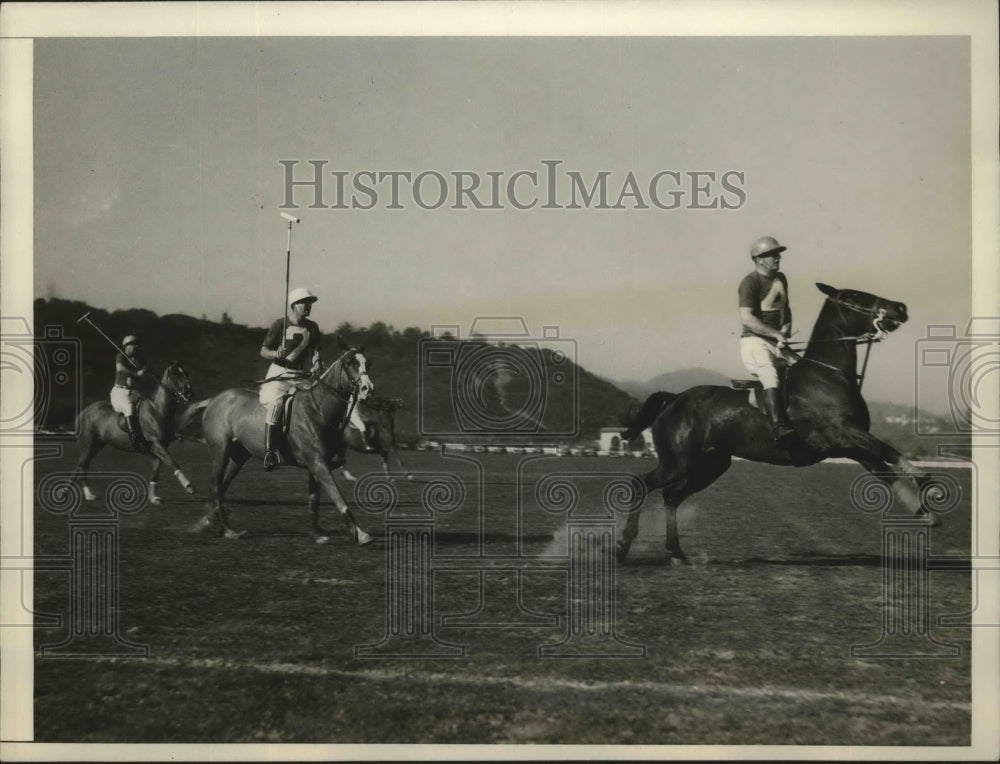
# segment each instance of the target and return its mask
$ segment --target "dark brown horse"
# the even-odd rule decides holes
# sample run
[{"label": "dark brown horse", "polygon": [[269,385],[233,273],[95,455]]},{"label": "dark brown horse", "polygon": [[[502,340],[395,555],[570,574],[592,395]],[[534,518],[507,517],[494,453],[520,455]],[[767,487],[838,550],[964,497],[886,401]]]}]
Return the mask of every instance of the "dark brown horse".
[{"label": "dark brown horse", "polygon": [[[350,348],[325,370],[303,381],[293,398],[287,421],[286,458],[295,466],[308,470],[309,504],[316,543],[328,542],[328,532],[320,527],[318,515],[320,485],[324,486],[338,508],[351,538],[359,544],[368,544],[372,537],[358,526],[330,472],[344,461],[344,431],[351,398],[365,398],[375,389],[367,372],[368,362],[360,348]],[[244,389],[228,389],[210,400],[203,413],[201,423],[206,441],[213,453],[214,460],[213,483],[214,502],[211,512],[200,521],[199,528],[217,527],[220,534],[234,539],[244,533],[232,530],[223,500],[227,488],[251,456],[263,457],[264,450],[264,407],[259,402],[257,392]]]},{"label": "dark brown horse", "polygon": [[[389,459],[390,455],[394,457],[400,473],[405,473],[407,479],[412,480],[413,476],[405,467],[398,453],[398,445],[395,429],[395,412],[406,407],[402,399],[391,399],[376,397],[359,402],[359,411],[367,426],[367,434],[368,442],[373,450],[369,452],[365,449],[360,434],[356,428],[349,424],[345,429],[345,444],[352,450],[363,453],[374,453],[381,456],[383,471],[387,476],[390,472]],[[342,473],[346,480],[352,481],[357,480],[348,470],[345,463],[342,468]]]},{"label": "dark brown horse", "polygon": [[[666,510],[666,546],[670,556],[686,562],[679,540],[676,515],[682,500],[714,483],[729,467],[733,457],[778,465],[807,466],[835,456],[851,458],[888,483],[895,495],[916,513],[927,513],[921,498],[933,498],[925,490],[939,491],[941,487],[928,483],[896,449],[871,435],[869,410],[861,395],[857,370],[857,344],[882,338],[908,319],[906,305],[856,290],[839,290],[820,283],[816,285],[827,296],[802,358],[787,370],[788,414],[797,435],[785,447],[774,441],[767,416],[749,404],[748,391],[716,386],[696,386],[677,395],[661,392],[649,397],[622,436],[632,438],[650,426],[660,465],[641,477],[647,492],[661,488]],[[624,559],[638,531],[638,518],[642,503],[639,499],[632,508],[618,545],[618,559]]]},{"label": "dark brown horse", "polygon": [[[161,462],[166,464],[187,492],[191,495],[195,490],[177,463],[167,451],[175,436],[180,424],[188,415],[187,410],[179,407],[178,403],[187,403],[191,398],[192,390],[187,374],[178,362],[174,361],[165,370],[159,383],[149,376],[141,376],[138,391],[142,397],[136,405],[142,434],[150,444],[152,468],[149,480],[149,502],[160,505],[161,500],[156,492]],[[91,461],[106,444],[125,451],[135,450],[123,422],[123,416],[113,410],[109,401],[94,402],[82,411],[77,420],[78,461],[74,479],[80,482],[86,500],[96,499],[87,482],[87,474]]]}]

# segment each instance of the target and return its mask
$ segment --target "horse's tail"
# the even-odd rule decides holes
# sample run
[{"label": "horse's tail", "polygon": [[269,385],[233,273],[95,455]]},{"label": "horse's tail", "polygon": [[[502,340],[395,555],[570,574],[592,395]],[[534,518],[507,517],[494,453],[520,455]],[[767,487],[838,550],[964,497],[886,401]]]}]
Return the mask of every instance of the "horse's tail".
[{"label": "horse's tail", "polygon": [[190,438],[204,443],[205,439],[202,423],[202,419],[204,412],[211,399],[203,399],[203,400],[192,403],[185,407],[178,417],[176,428],[176,432],[185,438]]},{"label": "horse's tail", "polygon": [[666,406],[677,398],[677,394],[661,391],[650,395],[640,408],[637,414],[633,415],[631,406],[629,412],[621,417],[621,423],[626,428],[621,435],[624,440],[632,440],[653,423]]}]

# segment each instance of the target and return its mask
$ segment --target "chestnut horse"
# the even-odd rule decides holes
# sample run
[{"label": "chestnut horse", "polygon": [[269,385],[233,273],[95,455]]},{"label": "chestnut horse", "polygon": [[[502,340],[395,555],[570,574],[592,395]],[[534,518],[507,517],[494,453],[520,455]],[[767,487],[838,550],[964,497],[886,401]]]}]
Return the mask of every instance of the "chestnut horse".
[{"label": "chestnut horse", "polygon": [[[358,526],[330,472],[344,462],[344,428],[351,406],[374,391],[374,385],[368,375],[368,362],[361,348],[349,348],[324,371],[303,380],[287,411],[284,462],[308,470],[309,506],[316,543],[327,543],[328,532],[320,527],[318,514],[320,486],[325,487],[338,509],[351,539],[360,544],[371,543],[372,537]],[[235,539],[244,534],[232,530],[223,500],[227,488],[251,456],[263,457],[265,407],[259,403],[257,391],[236,388],[224,391],[209,401],[202,414],[201,427],[214,458],[213,486],[214,502],[211,511],[200,522],[198,528],[217,527],[220,535]]]},{"label": "chestnut horse", "polygon": [[[152,468],[149,480],[149,502],[160,505],[161,500],[157,493],[157,484],[161,463],[166,464],[189,495],[196,492],[177,463],[167,451],[182,424],[189,416],[188,410],[178,411],[178,403],[188,403],[192,394],[192,388],[186,373],[178,362],[174,361],[166,368],[158,385],[152,377],[140,377],[140,387],[137,391],[143,396],[136,405],[141,432],[150,445],[149,451],[152,458]],[[86,500],[96,499],[87,482],[87,474],[91,461],[106,444],[125,451],[136,451],[123,424],[123,415],[114,411],[108,400],[93,402],[82,411],[77,420],[78,461],[74,479],[80,482]],[[149,389],[149,385],[157,385],[154,390]]]}]

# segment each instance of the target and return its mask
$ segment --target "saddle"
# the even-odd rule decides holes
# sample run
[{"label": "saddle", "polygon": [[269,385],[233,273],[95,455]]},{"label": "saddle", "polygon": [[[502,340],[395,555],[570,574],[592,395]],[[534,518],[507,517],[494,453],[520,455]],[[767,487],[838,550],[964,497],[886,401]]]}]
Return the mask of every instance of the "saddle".
[{"label": "saddle", "polygon": [[[134,405],[135,416],[138,433],[143,437],[145,437],[142,431],[140,419],[141,406],[146,402],[141,397]],[[117,423],[120,430],[128,435],[129,432],[126,416],[123,413],[117,412]]]},{"label": "saddle", "polygon": [[[734,379],[730,381],[730,388],[736,390],[746,390],[749,394],[749,403],[751,407],[756,408],[764,414],[769,416],[770,412],[768,408],[766,398],[763,394],[763,387],[761,383],[758,379]],[[788,399],[787,386],[784,373],[782,373],[779,389],[783,405],[787,407],[788,403]]]},{"label": "saddle", "polygon": [[763,395],[763,387],[759,380],[755,379],[733,379],[730,383],[731,389],[738,390],[747,390],[749,393],[748,400],[751,407],[756,408],[767,415],[766,401]]}]

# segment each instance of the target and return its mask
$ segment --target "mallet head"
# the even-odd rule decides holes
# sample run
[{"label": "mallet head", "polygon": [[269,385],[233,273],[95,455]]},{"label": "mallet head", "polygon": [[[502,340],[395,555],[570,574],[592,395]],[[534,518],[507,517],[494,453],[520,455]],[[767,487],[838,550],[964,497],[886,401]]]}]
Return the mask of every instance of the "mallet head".
[{"label": "mallet head", "polygon": [[285,212],[279,212],[280,216],[285,219],[293,223],[297,223],[301,222],[299,218]]}]

